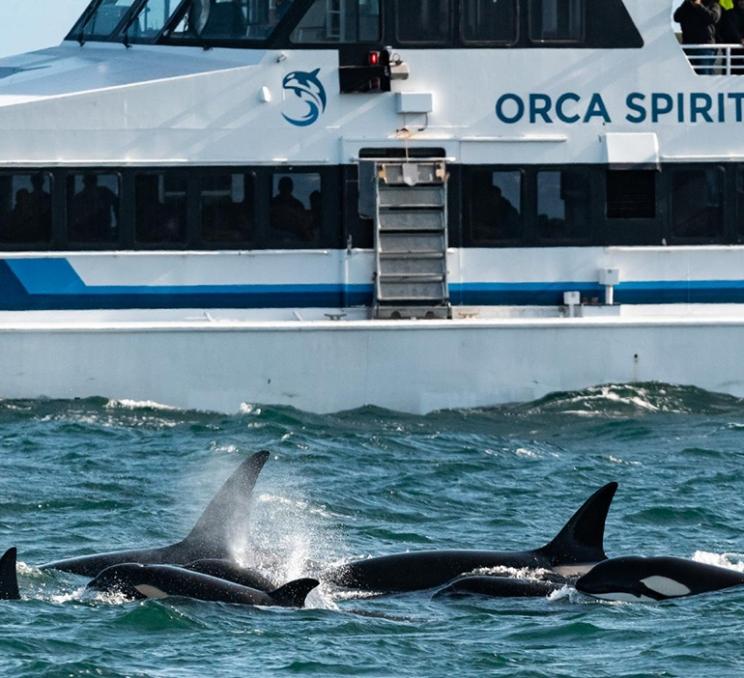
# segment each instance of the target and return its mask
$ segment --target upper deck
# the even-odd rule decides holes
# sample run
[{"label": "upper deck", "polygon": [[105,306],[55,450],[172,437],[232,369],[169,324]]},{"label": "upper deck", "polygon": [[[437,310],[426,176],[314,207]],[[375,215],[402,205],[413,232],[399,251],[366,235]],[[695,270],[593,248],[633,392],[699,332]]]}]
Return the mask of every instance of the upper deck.
[{"label": "upper deck", "polygon": [[476,0],[187,0],[94,0],[62,46],[3,60],[0,69],[0,166],[142,166],[260,164],[342,164],[357,161],[361,148],[397,146],[442,148],[450,159],[460,163],[643,164],[737,159],[744,156],[744,141],[737,131],[744,118],[744,80],[736,76],[701,77],[692,70],[671,28],[668,7],[642,0],[603,0],[600,12],[590,0],[511,0],[495,3]]}]

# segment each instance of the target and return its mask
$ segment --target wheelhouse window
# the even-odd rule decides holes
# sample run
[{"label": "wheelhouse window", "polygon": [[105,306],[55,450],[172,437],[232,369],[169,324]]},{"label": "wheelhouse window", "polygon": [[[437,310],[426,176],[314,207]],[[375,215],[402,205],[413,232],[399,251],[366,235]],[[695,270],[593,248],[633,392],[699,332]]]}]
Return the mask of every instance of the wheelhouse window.
[{"label": "wheelhouse window", "polygon": [[608,219],[654,219],[656,215],[656,178],[657,172],[653,170],[608,170],[606,176],[606,189],[607,201],[606,214]]},{"label": "wheelhouse window", "polygon": [[723,233],[724,227],[723,205],[724,173],[722,169],[714,167],[697,169],[672,169],[672,235],[677,239],[706,240],[717,238]]},{"label": "wheelhouse window", "polygon": [[445,44],[450,38],[450,2],[446,0],[396,0],[395,13],[396,34],[398,41],[402,44]]},{"label": "wheelhouse window", "polygon": [[230,244],[253,240],[254,218],[254,205],[255,175],[246,173],[219,173],[206,175],[200,178],[199,206],[201,237],[205,242]]},{"label": "wheelhouse window", "polygon": [[469,234],[472,242],[485,244],[516,240],[522,236],[523,229],[522,206],[522,173],[516,170],[496,171],[486,168],[473,168],[465,175],[469,177],[467,189],[469,208]]},{"label": "wheelhouse window", "polygon": [[120,26],[137,0],[101,0],[92,12],[87,12],[72,31],[72,35],[84,40],[113,38]]},{"label": "wheelhouse window", "polygon": [[205,40],[262,40],[269,36],[279,24],[292,6],[294,0],[192,0],[185,15],[170,37],[177,38],[197,38]]},{"label": "wheelhouse window", "polygon": [[148,244],[184,243],[186,241],[187,179],[186,175],[178,173],[154,173],[140,174],[135,177],[135,236],[137,242]]},{"label": "wheelhouse window", "polygon": [[518,13],[515,0],[462,0],[462,11],[461,26],[463,40],[467,43],[512,44],[518,40]]},{"label": "wheelhouse window", "polygon": [[315,0],[291,35],[291,41],[295,43],[337,43],[378,42],[380,37],[380,0]]},{"label": "wheelhouse window", "polygon": [[530,0],[529,7],[529,16],[530,38],[533,42],[547,43],[566,42],[580,42],[584,39],[585,27],[585,0]]},{"label": "wheelhouse window", "polygon": [[175,0],[147,0],[146,4],[141,9],[127,30],[127,37],[131,40],[151,41],[158,37],[165,27],[175,8],[179,3]]},{"label": "wheelhouse window", "polygon": [[49,243],[51,239],[52,223],[52,176],[48,173],[41,172],[32,174],[0,175],[0,244],[22,243]]},{"label": "wheelhouse window", "polygon": [[270,207],[270,223],[273,239],[284,245],[293,244],[299,245],[312,243],[318,240],[323,220],[323,208],[321,175],[317,173],[293,171],[274,173],[272,179],[272,191]]},{"label": "wheelhouse window", "polygon": [[86,243],[110,243],[118,239],[119,223],[120,178],[118,174],[92,173],[70,174],[67,178],[67,209],[68,239],[73,242]]},{"label": "wheelhouse window", "polygon": [[581,170],[551,170],[537,172],[537,229],[539,239],[543,241],[574,241],[585,240],[590,234],[591,193],[588,174]]}]

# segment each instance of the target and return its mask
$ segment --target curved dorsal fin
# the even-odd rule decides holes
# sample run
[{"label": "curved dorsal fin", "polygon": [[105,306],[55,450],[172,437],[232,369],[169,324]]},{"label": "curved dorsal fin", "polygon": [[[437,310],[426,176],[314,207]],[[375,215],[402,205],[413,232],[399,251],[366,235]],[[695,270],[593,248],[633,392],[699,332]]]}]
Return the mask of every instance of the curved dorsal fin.
[{"label": "curved dorsal fin", "polygon": [[197,550],[204,557],[223,558],[229,556],[229,544],[234,534],[234,530],[247,515],[248,505],[257,479],[270,454],[266,451],[261,451],[245,460],[223,485],[219,491],[209,504],[187,537],[181,542],[180,546]]},{"label": "curved dorsal fin", "polygon": [[596,491],[574,514],[555,538],[539,551],[550,559],[553,565],[581,563],[595,563],[606,559],[603,542],[606,518],[612,501],[618,487],[617,482],[611,482]]},{"label": "curved dorsal fin", "polygon": [[304,607],[305,599],[310,592],[319,585],[319,581],[315,579],[307,578],[292,581],[273,591],[268,593],[276,602],[279,605],[290,607]]},{"label": "curved dorsal fin", "polygon": [[7,550],[0,560],[0,599],[5,600],[16,600],[20,599],[18,586],[16,569],[17,549],[14,547]]}]

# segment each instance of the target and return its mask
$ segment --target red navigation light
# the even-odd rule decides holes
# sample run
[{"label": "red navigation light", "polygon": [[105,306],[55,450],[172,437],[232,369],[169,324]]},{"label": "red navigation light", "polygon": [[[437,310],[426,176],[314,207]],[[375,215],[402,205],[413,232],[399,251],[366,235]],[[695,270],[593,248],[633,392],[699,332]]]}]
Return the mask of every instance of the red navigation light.
[{"label": "red navigation light", "polygon": [[380,56],[381,56],[379,51],[370,51],[368,57],[368,61],[370,66],[376,66],[380,64]]}]

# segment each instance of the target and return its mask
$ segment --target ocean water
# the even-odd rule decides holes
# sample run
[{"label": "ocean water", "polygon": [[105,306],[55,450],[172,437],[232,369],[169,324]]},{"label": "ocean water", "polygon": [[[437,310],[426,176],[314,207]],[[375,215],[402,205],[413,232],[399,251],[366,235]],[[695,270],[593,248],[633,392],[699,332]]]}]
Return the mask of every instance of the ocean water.
[{"label": "ocean water", "polygon": [[313,591],[304,610],[255,608],[181,600],[127,602],[86,592],[83,577],[39,571],[36,566],[48,560],[115,549],[173,543],[187,533],[214,492],[245,457],[262,448],[272,452],[255,490],[252,509],[236,551],[245,562],[263,566],[277,579],[291,579],[322,565],[399,551],[436,548],[529,549],[549,541],[586,497],[609,480],[621,483],[607,522],[607,554],[677,555],[744,570],[744,401],[689,388],[649,384],[633,386],[606,386],[496,409],[442,412],[420,418],[371,408],[327,417],[250,405],[234,416],[170,410],[151,403],[85,401],[0,402],[0,547],[18,546],[22,601],[0,602],[0,674],[11,676],[397,676],[744,676],[744,588],[659,604],[611,604],[592,601],[567,588],[549,598],[432,600],[431,591],[370,599]]}]

